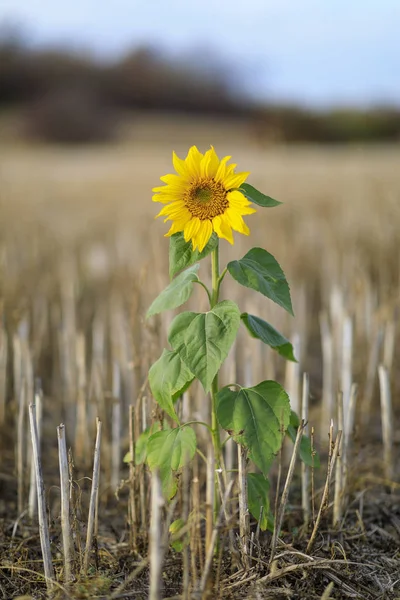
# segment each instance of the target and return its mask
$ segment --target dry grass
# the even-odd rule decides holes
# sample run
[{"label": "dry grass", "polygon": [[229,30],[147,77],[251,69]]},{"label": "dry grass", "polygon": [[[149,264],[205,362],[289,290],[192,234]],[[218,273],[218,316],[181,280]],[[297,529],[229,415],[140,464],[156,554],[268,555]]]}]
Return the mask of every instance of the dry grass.
[{"label": "dry grass", "polygon": [[93,238],[106,232],[124,237],[145,231],[147,240],[142,248],[148,257],[151,235],[160,236],[165,230],[162,224],[152,225],[156,207],[149,201],[151,187],[158,184],[159,175],[171,170],[171,149],[183,154],[192,142],[206,148],[212,140],[221,154],[231,153],[240,167],[251,171],[251,182],[286,203],[277,210],[261,212],[249,222],[252,227],[252,240],[239,242],[243,248],[255,242],[273,249],[292,276],[300,267],[306,272],[319,270],[315,255],[322,261],[332,257],[332,248],[339,257],[351,253],[348,262],[358,258],[371,264],[371,253],[384,254],[397,246],[398,238],[400,173],[397,167],[400,149],[393,147],[358,148],[354,147],[321,148],[315,147],[255,147],[241,125],[241,136],[228,136],[229,128],[213,124],[213,129],[182,128],[167,122],[158,129],[149,127],[146,137],[143,124],[136,135],[138,139],[123,145],[77,149],[54,147],[0,146],[0,172],[2,215],[2,225],[9,229],[8,224],[13,223],[13,230],[40,227],[43,232],[69,243]]},{"label": "dry grass", "polygon": [[[112,431],[111,416],[112,364],[118,361],[123,379],[122,399],[123,421],[120,456],[128,449],[128,406],[144,389],[146,413],[138,411],[136,431],[158,417],[143,385],[148,364],[161,353],[168,317],[145,326],[142,316],[151,297],[167,283],[167,241],[162,237],[166,225],[153,219],[157,206],[151,203],[151,190],[160,175],[170,171],[172,148],[182,155],[193,142],[205,149],[212,142],[220,154],[231,154],[241,169],[252,171],[250,182],[285,204],[279,208],[262,211],[247,219],[253,235],[222,251],[223,259],[240,255],[256,244],[275,254],[291,281],[296,318],[289,321],[280,310],[226,285],[226,294],[237,296],[244,311],[253,306],[288,335],[301,334],[300,371],[309,371],[311,392],[310,421],[316,428],[316,440],[325,458],[328,421],[321,423],[322,367],[319,325],[319,311],[327,310],[335,333],[332,289],[354,323],[352,379],[361,386],[344,518],[339,528],[332,529],[330,511],[325,514],[313,554],[305,554],[309,532],[302,531],[298,478],[292,486],[282,534],[272,566],[268,566],[269,534],[262,535],[250,572],[230,574],[230,559],[225,557],[215,569],[220,597],[323,598],[398,598],[398,544],[400,539],[398,489],[393,481],[379,479],[383,464],[377,379],[373,379],[373,400],[367,416],[368,361],[379,328],[391,323],[396,331],[399,302],[400,182],[400,147],[258,147],[244,124],[198,122],[158,119],[127,124],[126,142],[114,146],[67,149],[10,144],[0,146],[1,237],[0,258],[3,329],[10,335],[6,414],[2,430],[0,465],[0,563],[5,579],[0,576],[0,591],[4,597],[26,593],[44,594],[36,525],[17,521],[14,451],[17,411],[13,335],[27,340],[35,376],[41,376],[45,393],[43,431],[45,486],[57,485],[56,426],[64,419],[76,462],[74,526],[82,529],[78,537],[84,539],[89,483],[81,477],[90,475],[96,411],[100,412],[104,428],[98,545],[89,577],[75,583],[69,597],[107,597],[121,585],[118,597],[147,597],[147,568],[141,557],[147,555],[147,480],[142,468],[136,475],[146,488],[137,488],[138,528],[135,553],[127,520],[127,486],[122,488],[118,502],[110,488]],[[62,331],[70,333],[75,354],[77,338],[86,340],[83,368],[87,398],[87,427],[80,430],[74,403],[80,389],[74,374],[65,380]],[[93,384],[93,332],[98,326],[106,338],[103,354],[102,401],[92,404],[88,394]],[[281,382],[288,378],[283,361],[252,346],[253,378],[275,375]],[[56,571],[62,584],[59,495],[55,488],[48,494]],[[180,557],[169,552],[164,569],[165,597],[181,594],[182,568]],[[391,376],[394,411],[398,409],[399,372],[389,350],[380,349],[379,362],[392,359]],[[196,391],[191,399],[195,413],[205,401]],[[341,386],[339,369],[334,365],[335,390]],[[324,475],[315,481],[319,499]],[[335,360],[340,363],[341,349],[335,346]],[[120,479],[129,477],[121,462]],[[237,357],[246,356],[242,340]],[[399,456],[394,446],[394,465]]]}]

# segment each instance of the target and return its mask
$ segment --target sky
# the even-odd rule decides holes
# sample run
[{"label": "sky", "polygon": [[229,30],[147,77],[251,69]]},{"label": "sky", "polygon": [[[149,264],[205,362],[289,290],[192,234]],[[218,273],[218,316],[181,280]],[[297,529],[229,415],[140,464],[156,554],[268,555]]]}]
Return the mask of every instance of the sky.
[{"label": "sky", "polygon": [[256,98],[298,103],[320,107],[336,105],[355,105],[400,104],[400,0],[134,0],[71,0],[64,2],[49,0],[0,0],[0,24],[21,25],[34,45],[55,44],[88,50],[107,59],[115,58],[136,46],[151,45],[177,57],[195,57],[197,63],[205,65],[214,53],[230,72],[236,74],[234,83],[238,90]]}]

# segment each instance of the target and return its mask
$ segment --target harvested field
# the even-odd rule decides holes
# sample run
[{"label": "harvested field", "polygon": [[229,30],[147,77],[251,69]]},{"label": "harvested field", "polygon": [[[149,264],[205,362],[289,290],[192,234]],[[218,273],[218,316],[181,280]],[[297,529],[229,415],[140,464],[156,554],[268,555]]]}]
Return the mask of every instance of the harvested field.
[{"label": "harvested field", "polygon": [[[168,241],[163,237],[167,225],[153,219],[159,207],[151,202],[151,188],[157,185],[159,176],[171,171],[171,150],[183,155],[193,143],[203,151],[212,143],[220,155],[230,154],[241,169],[251,171],[249,182],[285,204],[247,217],[252,236],[236,236],[233,248],[222,243],[221,264],[240,257],[255,245],[274,253],[290,281],[295,318],[288,317],[280,307],[224,280],[222,296],[237,301],[242,311],[254,312],[271,322],[294,343],[299,363],[287,363],[269,348],[242,335],[223,367],[222,380],[228,384],[233,371],[244,385],[275,377],[288,390],[294,410],[301,415],[303,372],[310,376],[308,427],[321,460],[320,469],[309,469],[310,518],[307,526],[301,496],[302,468],[298,460],[283,511],[282,529],[271,554],[272,531],[258,531],[253,517],[246,561],[238,537],[236,455],[227,443],[225,459],[231,466],[232,487],[205,589],[198,591],[206,563],[207,470],[201,455],[181,473],[177,500],[161,508],[159,532],[164,545],[161,598],[175,598],[378,599],[400,599],[400,545],[399,409],[400,373],[398,361],[400,290],[400,146],[328,147],[257,145],[245,123],[194,121],[160,117],[130,125],[124,143],[95,147],[55,147],[10,143],[0,145],[0,283],[1,303],[0,360],[0,598],[50,598],[45,582],[37,518],[28,409],[34,399],[42,405],[41,432],[42,463],[55,583],[54,598],[158,598],[150,590],[149,532],[151,488],[155,481],[145,464],[124,464],[123,457],[145,428],[163,419],[147,388],[147,369],[162,353],[172,315],[168,312],[145,321],[145,313],[152,299],[168,284]],[[60,478],[57,449],[57,426],[64,422],[69,455],[73,560],[66,574],[61,526]],[[97,416],[102,422],[99,492],[93,542],[85,552]],[[286,443],[271,472],[271,511],[280,506],[293,446]],[[192,387],[178,410],[197,420],[208,420],[208,406],[200,387]],[[171,549],[167,523],[182,516],[188,525],[183,552]],[[311,532],[321,504],[329,464],[332,470],[328,493],[314,539]],[[210,436],[197,426],[197,444],[206,459]],[[188,302],[189,309],[207,308],[199,288]],[[344,434],[335,465],[332,461],[332,449],[340,428]],[[200,265],[207,282],[209,266],[206,258]],[[338,410],[342,391],[344,411]]]}]

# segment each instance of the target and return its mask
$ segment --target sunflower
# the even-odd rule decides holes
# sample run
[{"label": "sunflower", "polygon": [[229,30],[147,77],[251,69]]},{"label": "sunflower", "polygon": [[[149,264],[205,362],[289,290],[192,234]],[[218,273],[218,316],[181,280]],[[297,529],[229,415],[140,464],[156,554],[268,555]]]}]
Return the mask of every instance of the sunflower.
[{"label": "sunflower", "polygon": [[159,178],[167,185],[154,188],[153,201],[166,204],[156,217],[165,216],[165,221],[172,220],[172,225],[166,236],[170,236],[178,232],[183,232],[186,243],[192,241],[193,250],[197,249],[201,252],[209,241],[213,231],[220,237],[234,244],[232,229],[246,235],[250,234],[249,230],[242,217],[256,212],[247,199],[239,189],[249,175],[247,172],[235,173],[236,164],[226,165],[231,157],[227,156],[220,160],[213,147],[204,154],[200,153],[196,146],[191,146],[187,156],[183,161],[173,152],[173,164],[177,174],[169,174]]}]

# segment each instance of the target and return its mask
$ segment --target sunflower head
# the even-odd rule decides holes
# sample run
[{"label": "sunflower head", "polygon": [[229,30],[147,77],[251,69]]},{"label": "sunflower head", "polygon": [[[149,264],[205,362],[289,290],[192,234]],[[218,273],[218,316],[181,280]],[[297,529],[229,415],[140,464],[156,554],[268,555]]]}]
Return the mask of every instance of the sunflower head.
[{"label": "sunflower head", "polygon": [[182,231],[186,242],[192,241],[193,250],[202,251],[208,242],[213,232],[233,244],[233,236],[232,229],[248,236],[249,230],[242,217],[256,212],[247,199],[238,189],[244,182],[248,176],[247,172],[235,173],[235,164],[228,165],[229,156],[219,159],[213,147],[204,154],[200,153],[196,146],[191,146],[187,156],[183,161],[173,152],[173,163],[176,173],[163,176],[160,180],[167,185],[154,188],[153,201],[165,204],[157,216],[165,216],[165,221],[172,220],[172,225],[166,236]]}]

